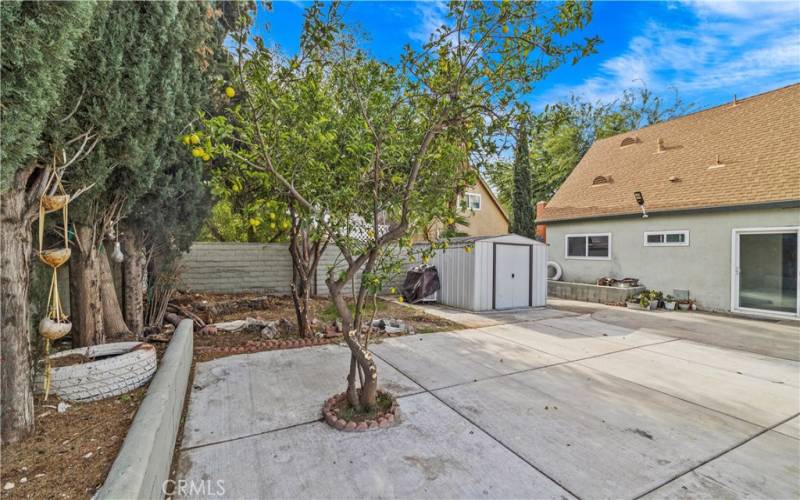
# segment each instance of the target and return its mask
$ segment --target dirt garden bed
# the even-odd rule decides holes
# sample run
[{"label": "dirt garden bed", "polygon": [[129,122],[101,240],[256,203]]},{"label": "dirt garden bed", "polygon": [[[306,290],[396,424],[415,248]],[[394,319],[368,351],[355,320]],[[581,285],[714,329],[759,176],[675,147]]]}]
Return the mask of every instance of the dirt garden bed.
[{"label": "dirt garden bed", "polygon": [[114,398],[84,404],[72,404],[61,414],[58,410],[59,400],[51,396],[46,402],[40,396],[35,400],[36,429],[34,435],[18,443],[3,446],[0,476],[2,498],[90,498],[101,485],[118,453],[133,418],[146,392],[146,386]]},{"label": "dirt garden bed", "polygon": [[[36,427],[33,435],[20,442],[3,446],[0,470],[0,497],[5,498],[90,498],[103,483],[121,447],[132,421],[149,386],[149,382],[143,386],[121,395],[97,401],[81,403],[62,401],[52,393],[46,402],[40,394],[35,397],[34,408]],[[54,367],[74,366],[93,361],[93,359],[79,354],[72,354],[52,359]],[[154,344],[159,362],[167,344]],[[68,341],[57,343],[56,352],[72,348]],[[127,338],[118,340],[134,340]]]},{"label": "dirt garden bed", "polygon": [[[231,355],[272,350],[322,345],[341,342],[341,332],[335,332],[334,326],[337,316],[335,308],[326,297],[313,298],[311,305],[311,317],[317,320],[312,324],[316,336],[309,338],[297,336],[295,314],[292,299],[287,296],[262,296],[251,293],[236,294],[182,294],[175,297],[172,302],[208,324],[249,319],[277,322],[277,334],[272,338],[266,338],[257,330],[251,331],[227,332],[211,328],[197,329],[194,341],[195,361],[205,361]],[[445,319],[430,315],[416,309],[379,299],[377,306],[376,318],[390,318],[402,321],[417,333],[424,333],[464,329],[462,325]],[[401,335],[397,333],[386,333],[378,331],[372,338],[377,342],[383,337]],[[369,318],[372,314],[372,306],[367,304],[365,315]]]}]

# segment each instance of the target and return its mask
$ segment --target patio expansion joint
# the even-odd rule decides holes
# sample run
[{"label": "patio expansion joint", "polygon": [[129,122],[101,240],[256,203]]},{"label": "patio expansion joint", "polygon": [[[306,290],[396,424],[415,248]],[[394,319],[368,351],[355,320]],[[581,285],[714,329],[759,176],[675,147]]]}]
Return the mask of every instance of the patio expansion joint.
[{"label": "patio expansion joint", "polygon": [[[625,378],[605,372],[601,370],[578,362],[586,360],[590,358],[582,358],[584,359],[574,361],[582,367],[608,376],[614,377],[625,382],[636,385],[643,388],[666,396],[704,409],[745,423],[759,428],[769,430],[762,425],[728,413],[724,411],[706,406],[698,402],[686,399],[681,397],[641,383]],[[602,355],[604,356],[617,353],[616,352]]]},{"label": "patio expansion joint", "polygon": [[[619,345],[628,345],[615,339],[615,336],[609,335],[602,335],[598,336],[572,330],[559,326],[547,323],[545,326],[568,333],[580,335],[592,339],[601,339]],[[665,341],[658,341],[651,343],[638,345],[637,348],[650,346],[665,343]],[[682,340],[680,337],[673,337],[668,335],[656,334],[657,335],[671,340],[668,341]],[[604,323],[613,326],[619,326],[609,323]],[[634,333],[639,330],[634,330],[630,333]],[[599,321],[592,318],[595,321]]]},{"label": "patio expansion joint", "polygon": [[253,433],[212,442],[204,443],[182,448],[178,451],[184,452],[193,450],[237,441],[282,431],[321,422],[324,421],[322,417],[317,418],[317,419],[294,424],[260,432]]},{"label": "patio expansion joint", "polygon": [[[725,368],[722,367],[684,358],[674,355],[650,349],[649,348],[657,344],[649,344],[643,347],[642,349],[651,353],[670,358],[697,364],[699,365],[721,370],[758,380],[768,382],[775,384],[792,386],[792,384],[788,384],[770,379]],[[687,342],[694,342],[707,347],[712,347],[720,349],[728,349],[728,348],[701,343],[685,339],[678,339],[676,340]],[[765,357],[782,361],[793,361],[775,357],[763,355]],[[730,349],[750,354],[754,354],[749,351]]]},{"label": "patio expansion joint", "polygon": [[581,500],[581,497],[579,496],[564,485],[529,461],[499,439],[484,429],[471,419],[457,409],[450,405],[431,390],[390,362],[374,353],[372,354],[377,357],[419,386],[423,388],[425,393],[429,394],[452,411],[468,422],[481,432],[497,443],[532,468],[567,492],[575,498]]},{"label": "patio expansion joint", "polygon": [[684,472],[680,473],[658,485],[648,490],[633,499],[637,500],[646,496],[671,483],[707,464],[727,454],[757,438],[771,431],[775,432],[783,436],[795,439],[793,436],[789,436],[773,429],[799,416],[799,412],[779,422],[772,426],[764,428],[752,436],[747,438],[736,444],[712,456]]},{"label": "patio expansion joint", "polygon": [[[552,367],[566,365],[622,352],[639,349],[646,346],[634,346],[606,353],[598,354],[572,360],[568,360],[547,352],[507,339],[495,335],[488,332],[484,332],[488,335],[503,339],[518,345],[556,358],[563,359],[563,361],[514,371],[458,383],[431,389],[426,388],[413,379],[412,380],[425,390],[423,392],[439,391],[483,381],[496,379],[539,370]],[[676,341],[681,339],[672,339],[647,345],[653,345],[664,344]],[[407,374],[401,372],[406,376],[411,379]],[[396,369],[396,367],[387,362],[391,366]],[[384,362],[386,359],[381,358]]]}]

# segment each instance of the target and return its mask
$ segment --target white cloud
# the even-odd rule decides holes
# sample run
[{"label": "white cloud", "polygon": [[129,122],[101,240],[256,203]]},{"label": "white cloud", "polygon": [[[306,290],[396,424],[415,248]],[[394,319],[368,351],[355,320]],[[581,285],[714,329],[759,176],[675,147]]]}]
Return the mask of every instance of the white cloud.
[{"label": "white cloud", "polygon": [[414,11],[419,18],[419,23],[408,31],[408,36],[413,40],[423,43],[427,42],[434,31],[446,23],[448,9],[446,3],[441,1],[422,1],[416,3]]},{"label": "white cloud", "polygon": [[624,89],[644,84],[659,94],[675,86],[684,97],[701,97],[704,92],[741,88],[744,92],[739,95],[749,95],[800,80],[800,2],[733,2],[693,1],[668,4],[670,8],[686,9],[692,16],[687,24],[676,26],[653,21],[644,24],[639,34],[630,40],[624,52],[603,62],[597,75],[575,86],[557,86],[535,99],[540,104],[566,99],[572,93],[590,101],[599,100],[609,101],[619,96]]}]

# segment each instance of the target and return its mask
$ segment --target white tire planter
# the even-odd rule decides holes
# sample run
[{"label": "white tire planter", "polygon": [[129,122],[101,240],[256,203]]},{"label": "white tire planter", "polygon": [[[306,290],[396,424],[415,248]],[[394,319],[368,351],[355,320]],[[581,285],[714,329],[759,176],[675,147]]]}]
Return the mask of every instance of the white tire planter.
[{"label": "white tire planter", "polygon": [[[559,281],[562,276],[562,268],[557,262],[553,261],[547,261],[547,279],[553,281]],[[550,276],[551,268],[554,273],[552,277]]]},{"label": "white tire planter", "polygon": [[[156,371],[157,360],[155,349],[152,345],[140,342],[118,342],[58,352],[50,356],[51,359],[77,354],[92,358],[102,357],[105,359],[51,369],[51,385],[50,392],[65,400],[76,402],[88,402],[117,396],[131,391],[147,383]],[[43,362],[38,372],[35,385],[38,392],[43,392],[44,368]]]}]

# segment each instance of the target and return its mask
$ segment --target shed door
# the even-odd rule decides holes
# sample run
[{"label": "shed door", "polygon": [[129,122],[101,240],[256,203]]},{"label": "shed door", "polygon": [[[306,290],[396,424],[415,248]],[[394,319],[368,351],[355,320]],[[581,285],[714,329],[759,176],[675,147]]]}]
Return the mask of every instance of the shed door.
[{"label": "shed door", "polygon": [[495,251],[494,309],[504,309],[526,307],[530,306],[530,285],[531,247],[527,245],[513,245],[496,243]]}]

